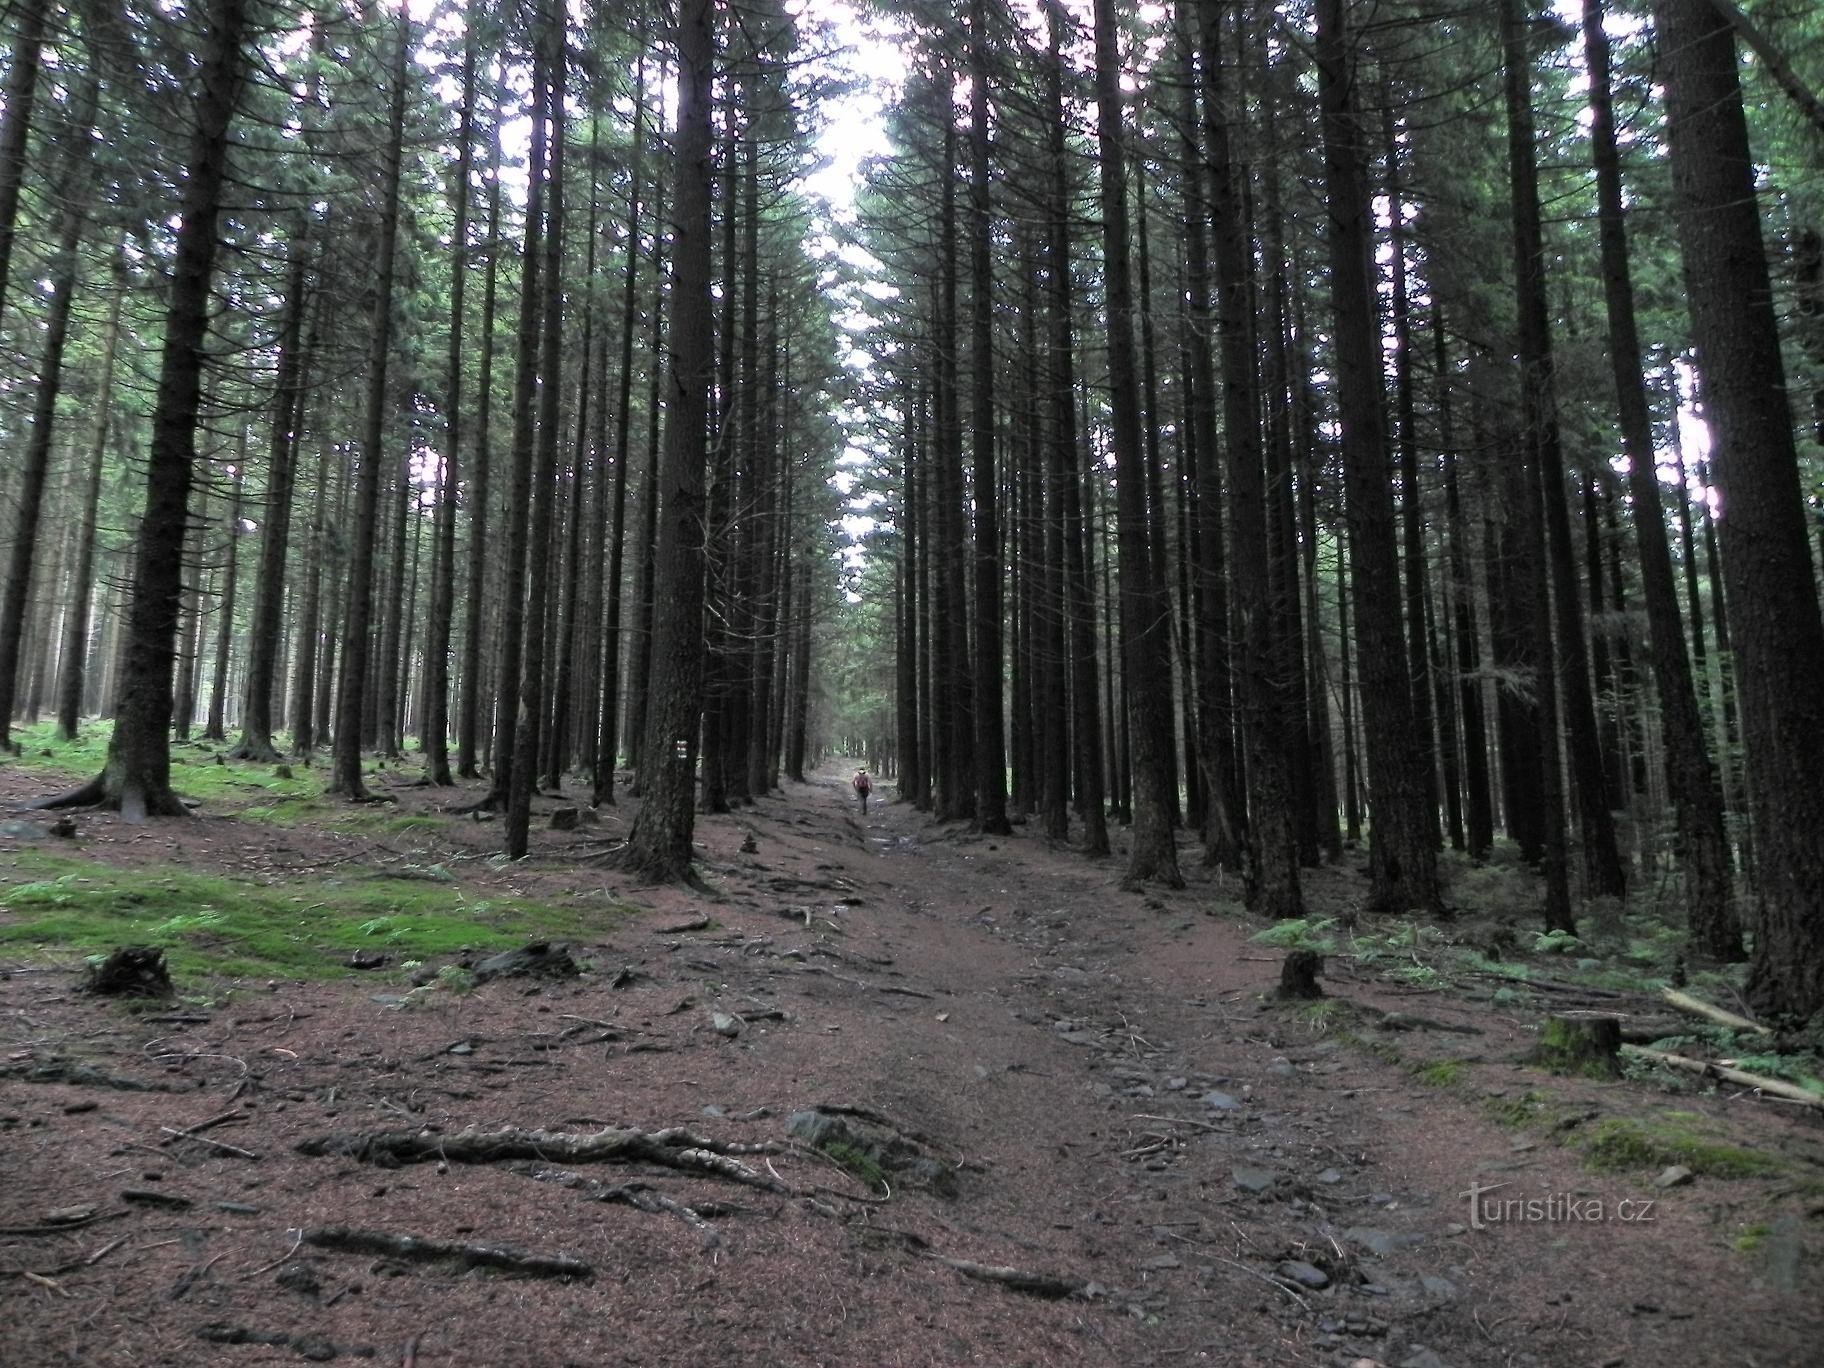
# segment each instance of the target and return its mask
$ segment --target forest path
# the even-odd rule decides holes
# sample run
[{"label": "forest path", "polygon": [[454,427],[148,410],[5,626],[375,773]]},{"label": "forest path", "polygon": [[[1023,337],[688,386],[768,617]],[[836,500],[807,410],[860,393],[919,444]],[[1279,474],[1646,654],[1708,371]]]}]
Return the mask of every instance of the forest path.
[{"label": "forest path", "polygon": [[[625,805],[577,832],[542,832],[527,864],[488,864],[491,826],[449,818],[384,841],[214,817],[132,831],[97,813],[76,842],[93,859],[286,873],[438,860],[471,896],[618,897],[643,910],[603,925],[576,980],[498,979],[461,993],[388,979],[259,985],[157,1018],[123,1015],[39,974],[0,980],[7,1025],[0,1082],[0,1227],[45,1230],[47,1211],[90,1204],[103,1225],[0,1238],[0,1265],[50,1279],[0,1278],[13,1335],[6,1362],[159,1365],[287,1362],[328,1349],[417,1364],[1004,1365],[1809,1364],[1824,1323],[1806,1247],[1817,1222],[1782,1213],[1819,1173],[1816,1128],[1757,1108],[1793,1165],[1764,1177],[1655,1189],[1649,1173],[1594,1175],[1559,1138],[1652,1100],[1645,1087],[1556,1080],[1522,1063],[1536,1010],[1400,981],[1338,955],[1325,983],[1338,1004],[1314,1011],[1271,1004],[1281,952],[1253,943],[1232,883],[1187,862],[1185,891],[1124,891],[1119,859],[1094,863],[1022,826],[1008,839],[930,823],[879,786],[865,820],[838,765],[777,796],[698,824],[703,891],[626,886],[600,857],[630,816]],[[589,1280],[516,1279],[298,1244],[331,1226],[561,1255],[591,1264]],[[562,1138],[512,1141],[529,1128],[582,1136],[604,1127],[686,1127],[750,1174],[745,1179],[651,1141],[647,1163],[587,1162]],[[1544,1202],[1538,1218],[1471,1229],[1470,1186]],[[1340,915],[1360,891],[1353,871],[1311,875],[1313,907]],[[258,1160],[168,1134],[229,1111],[233,1120],[207,1132]],[[174,1092],[98,1089],[76,1064]],[[452,796],[399,788],[404,812],[432,814]],[[1029,1275],[1079,1295],[1051,1300],[1006,1285]],[[1498,1124],[1494,1112],[1541,1117],[1525,1131]],[[1728,1120],[1727,1102],[1678,1101]]]}]

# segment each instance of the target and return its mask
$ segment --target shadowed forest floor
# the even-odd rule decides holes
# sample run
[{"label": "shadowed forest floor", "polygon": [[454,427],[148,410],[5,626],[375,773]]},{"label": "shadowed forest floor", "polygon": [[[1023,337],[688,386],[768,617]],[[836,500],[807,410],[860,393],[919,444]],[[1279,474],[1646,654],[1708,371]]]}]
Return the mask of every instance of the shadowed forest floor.
[{"label": "shadowed forest floor", "polygon": [[[1003,841],[931,824],[881,790],[864,821],[836,769],[698,829],[704,891],[633,886],[607,863],[632,803],[567,832],[547,829],[557,798],[542,798],[530,861],[497,862],[499,825],[439,813],[460,795],[400,786],[393,807],[345,810],[262,767],[218,767],[191,750],[197,818],[134,828],[85,812],[65,838],[23,804],[58,787],[45,768],[0,767],[0,1307],[8,1365],[240,1365],[354,1358],[411,1365],[1675,1365],[1812,1363],[1824,1328],[1824,1125],[1802,1108],[1654,1075],[1606,1083],[1555,1076],[1525,1062],[1547,1013],[1589,1006],[1659,1022],[1650,996],[1514,945],[1470,915],[1444,929],[1354,921],[1359,864],[1309,874],[1310,922],[1268,933],[1235,906],[1235,882],[1195,866],[1184,892],[1123,891],[1119,862],[1090,863],[1025,828]],[[147,939],[168,947],[178,994],[135,1008],[79,992],[83,953]],[[1285,946],[1328,950],[1324,1003],[1271,1003]],[[546,955],[525,973],[488,977],[487,957],[530,941],[566,943],[579,975]],[[1461,870],[1458,897],[1467,904],[1520,873]]]}]

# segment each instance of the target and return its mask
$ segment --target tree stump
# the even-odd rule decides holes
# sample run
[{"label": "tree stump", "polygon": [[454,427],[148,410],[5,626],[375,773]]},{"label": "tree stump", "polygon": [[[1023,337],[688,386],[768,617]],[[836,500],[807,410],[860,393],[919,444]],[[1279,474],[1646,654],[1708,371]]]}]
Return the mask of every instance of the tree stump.
[{"label": "tree stump", "polygon": [[1555,1072],[1597,1078],[1613,1078],[1620,1075],[1621,1023],[1619,1017],[1594,1014],[1565,1014],[1549,1017],[1543,1026],[1534,1061]]},{"label": "tree stump", "polygon": [[1282,1000],[1316,1000],[1325,996],[1317,980],[1323,969],[1323,957],[1315,951],[1300,949],[1289,952],[1282,964],[1280,981],[1275,993],[1276,998]]},{"label": "tree stump", "polygon": [[557,831],[568,831],[575,830],[579,825],[580,820],[578,808],[571,806],[556,808],[551,814],[550,823],[550,829]]},{"label": "tree stump", "polygon": [[170,995],[173,988],[162,949],[148,946],[124,946],[113,951],[101,963],[89,965],[84,991],[105,996],[162,997]]}]

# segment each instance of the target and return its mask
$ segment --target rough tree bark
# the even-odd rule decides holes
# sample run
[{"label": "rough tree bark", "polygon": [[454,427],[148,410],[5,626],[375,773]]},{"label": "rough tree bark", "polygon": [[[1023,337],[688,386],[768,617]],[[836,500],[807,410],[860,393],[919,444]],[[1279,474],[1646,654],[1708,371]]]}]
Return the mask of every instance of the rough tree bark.
[{"label": "rough tree bark", "polygon": [[1676,582],[1670,556],[1636,317],[1611,90],[1611,63],[1602,0],[1583,0],[1583,20],[1604,287],[1623,448],[1629,462],[1629,485],[1655,681],[1660,701],[1668,786],[1675,810],[1692,948],[1706,957],[1729,960],[1742,958],[1741,936],[1734,912],[1721,787],[1709,753],[1678,610]]},{"label": "rough tree bark", "polygon": [[1424,774],[1428,758],[1416,724],[1398,599],[1387,588],[1399,582],[1393,499],[1386,479],[1388,443],[1373,283],[1370,196],[1366,173],[1367,146],[1357,110],[1344,0],[1317,0],[1317,56],[1329,209],[1339,397],[1351,582],[1373,819],[1370,906],[1383,911],[1435,910],[1441,905],[1432,822],[1428,821]]},{"label": "rough tree bark", "polygon": [[368,679],[375,555],[392,327],[392,301],[399,208],[410,20],[401,12],[391,82],[389,124],[376,260],[353,538],[347,581],[349,598],[343,626],[341,672],[332,745],[333,767],[329,791],[358,802],[368,797],[361,773],[364,698]]},{"label": "rough tree bark", "polygon": [[677,29],[678,83],[674,165],[672,338],[665,457],[660,475],[663,501],[655,552],[654,599],[668,605],[665,614],[655,616],[641,774],[642,803],[620,858],[624,868],[650,878],[675,881],[688,876],[692,854],[696,741],[702,705],[704,569],[704,479],[708,394],[714,363],[710,289],[714,0],[680,0]]},{"label": "rough tree bark", "polygon": [[137,536],[134,579],[117,694],[116,720],[104,771],[88,784],[49,803],[50,807],[96,804],[118,807],[126,821],[184,814],[185,808],[171,788],[169,736],[172,714],[177,619],[182,588],[182,555],[196,455],[195,442],[223,186],[227,174],[229,132],[244,73],[245,0],[214,0],[205,8],[191,142],[186,156],[146,477],[146,501]]},{"label": "rough tree bark", "polygon": [[1724,511],[1720,529],[1756,843],[1759,900],[1748,987],[1749,1003],[1766,1019],[1802,1022],[1824,1009],[1824,788],[1817,781],[1824,768],[1824,629],[1809,554],[1804,505],[1732,32],[1708,0],[1655,0],[1661,69],[1665,85],[1675,213],[1705,409],[1715,440],[1713,462]]},{"label": "rough tree bark", "polygon": [[1134,331],[1135,305],[1130,259],[1124,101],[1120,87],[1121,70],[1112,0],[1096,0],[1094,7],[1095,74],[1105,263],[1109,382],[1115,464],[1124,688],[1127,695],[1133,786],[1131,845],[1125,879],[1132,884],[1155,882],[1171,887],[1182,886],[1171,819],[1176,797],[1168,791],[1169,764],[1158,743],[1166,733],[1157,720],[1171,710],[1170,602],[1155,576],[1149,533],[1145,462],[1138,395]]}]

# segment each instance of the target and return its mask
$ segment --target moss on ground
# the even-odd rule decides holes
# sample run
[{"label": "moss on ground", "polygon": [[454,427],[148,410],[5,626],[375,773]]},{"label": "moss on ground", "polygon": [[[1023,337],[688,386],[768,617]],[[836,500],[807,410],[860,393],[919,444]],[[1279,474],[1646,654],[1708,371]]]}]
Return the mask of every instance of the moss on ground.
[{"label": "moss on ground", "polygon": [[597,936],[629,909],[603,901],[563,907],[523,898],[477,900],[453,882],[381,877],[291,878],[273,885],[170,867],[122,869],[79,858],[20,851],[0,877],[0,946],[43,953],[99,953],[128,942],[162,946],[177,974],[328,979],[348,972],[347,957],[355,950],[382,950],[404,961],[516,946],[530,940]]},{"label": "moss on ground", "polygon": [[1411,1071],[1415,1079],[1422,1084],[1439,1089],[1453,1089],[1460,1085],[1467,1076],[1468,1066],[1461,1060],[1448,1059],[1411,1067]]},{"label": "moss on ground", "polygon": [[1775,1157],[1721,1141],[1698,1113],[1666,1111],[1642,1118],[1610,1118],[1595,1125],[1579,1145],[1587,1167],[1597,1171],[1622,1172],[1681,1164],[1699,1175],[1732,1180],[1778,1173],[1784,1167]]}]

